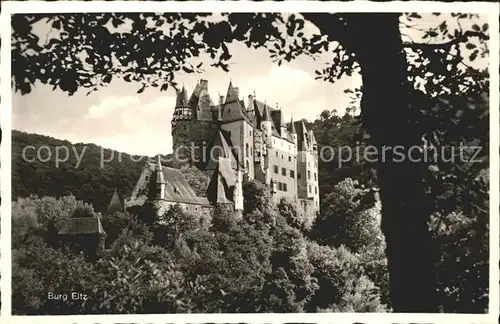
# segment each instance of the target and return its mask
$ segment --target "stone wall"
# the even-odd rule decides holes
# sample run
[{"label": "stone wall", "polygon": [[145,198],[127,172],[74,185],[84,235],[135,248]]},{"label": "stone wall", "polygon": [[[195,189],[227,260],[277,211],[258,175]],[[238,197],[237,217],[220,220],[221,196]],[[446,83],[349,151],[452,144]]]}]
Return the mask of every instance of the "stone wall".
[{"label": "stone wall", "polygon": [[199,162],[203,162],[209,153],[209,147],[215,136],[216,131],[216,127],[215,123],[208,121],[191,120],[179,122],[172,128],[173,150],[173,161],[175,166],[186,163],[198,165]]}]

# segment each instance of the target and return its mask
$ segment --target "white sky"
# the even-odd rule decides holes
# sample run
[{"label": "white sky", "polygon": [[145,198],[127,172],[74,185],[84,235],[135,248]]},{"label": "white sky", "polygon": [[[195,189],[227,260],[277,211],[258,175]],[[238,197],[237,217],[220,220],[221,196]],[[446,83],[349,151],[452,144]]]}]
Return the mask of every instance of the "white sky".
[{"label": "white sky", "polygon": [[[171,128],[170,122],[175,104],[175,94],[173,88],[163,93],[157,88],[148,89],[141,94],[136,93],[141,85],[114,79],[110,85],[86,97],[87,88],[82,90],[72,96],[38,83],[30,94],[22,96],[18,93],[13,96],[13,128],[31,133],[43,134],[77,143],[94,143],[105,147],[132,154],[144,154],[149,155],[170,153],[172,149]],[[289,121],[292,112],[295,119],[305,118],[312,121],[324,110],[337,110],[341,115],[349,103],[349,97],[343,93],[343,89],[359,87],[361,83],[360,75],[345,77],[333,84],[314,79],[314,70],[323,68],[330,56],[326,55],[319,60],[314,61],[308,57],[302,57],[278,67],[272,63],[266,50],[249,49],[242,43],[233,43],[228,46],[232,55],[230,73],[207,67],[204,75],[188,74],[177,74],[177,80],[185,84],[189,96],[199,78],[207,79],[210,94],[216,103],[219,94],[225,95],[230,79],[240,90],[240,96],[246,99],[254,90],[258,100],[265,101],[273,107],[278,103]]]}]

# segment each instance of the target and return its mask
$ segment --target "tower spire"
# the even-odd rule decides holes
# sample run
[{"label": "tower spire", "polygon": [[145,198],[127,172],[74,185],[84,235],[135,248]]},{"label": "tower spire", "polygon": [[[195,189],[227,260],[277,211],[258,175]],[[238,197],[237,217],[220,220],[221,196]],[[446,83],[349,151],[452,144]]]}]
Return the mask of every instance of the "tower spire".
[{"label": "tower spire", "polygon": [[162,172],[161,156],[159,153],[157,156],[156,166],[155,164],[156,178],[156,183],[159,184],[164,184],[166,183],[164,177],[163,170]]}]

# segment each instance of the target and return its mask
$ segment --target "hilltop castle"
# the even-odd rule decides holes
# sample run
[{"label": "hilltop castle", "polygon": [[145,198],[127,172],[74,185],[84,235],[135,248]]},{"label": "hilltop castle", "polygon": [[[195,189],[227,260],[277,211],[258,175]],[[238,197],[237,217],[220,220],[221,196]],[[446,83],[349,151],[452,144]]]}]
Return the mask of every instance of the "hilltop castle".
[{"label": "hilltop castle", "polygon": [[276,202],[283,198],[299,203],[308,218],[313,218],[319,211],[318,166],[318,149],[312,130],[308,130],[302,121],[285,123],[281,109],[273,108],[258,100],[255,95],[249,95],[246,103],[240,97],[239,89],[230,82],[225,97],[220,96],[216,105],[208,92],[208,81],[200,80],[189,98],[185,86],[177,94],[176,103],[172,120],[173,154],[175,161],[188,163],[207,173],[211,178],[206,197],[197,197],[179,170],[162,166],[160,157],[154,162],[148,161],[130,198],[125,201],[125,207],[139,206],[148,201],[153,202],[162,211],[174,204],[179,204],[188,210],[209,211],[216,206],[225,205],[237,211],[243,210],[243,182],[254,179],[266,184]]}]

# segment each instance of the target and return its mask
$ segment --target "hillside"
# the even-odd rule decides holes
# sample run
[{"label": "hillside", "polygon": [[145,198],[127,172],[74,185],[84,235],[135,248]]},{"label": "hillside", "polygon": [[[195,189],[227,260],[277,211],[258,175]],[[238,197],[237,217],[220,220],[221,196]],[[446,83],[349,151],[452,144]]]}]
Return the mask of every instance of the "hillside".
[{"label": "hillside", "polygon": [[[104,211],[116,187],[121,197],[129,195],[139,176],[145,161],[145,157],[140,159],[125,153],[118,152],[93,144],[75,143],[46,136],[13,130],[12,135],[12,198],[25,197],[31,195],[61,197],[72,193],[77,199],[92,203],[97,211]],[[56,163],[56,151],[58,147],[67,147],[69,152],[68,161]],[[60,160],[65,160],[65,149],[59,149]],[[101,169],[101,155],[104,161]],[[23,149],[25,149],[25,158],[23,158]],[[114,159],[110,158],[114,152]],[[51,155],[47,154],[50,148]],[[37,157],[36,151],[40,152]]]}]

